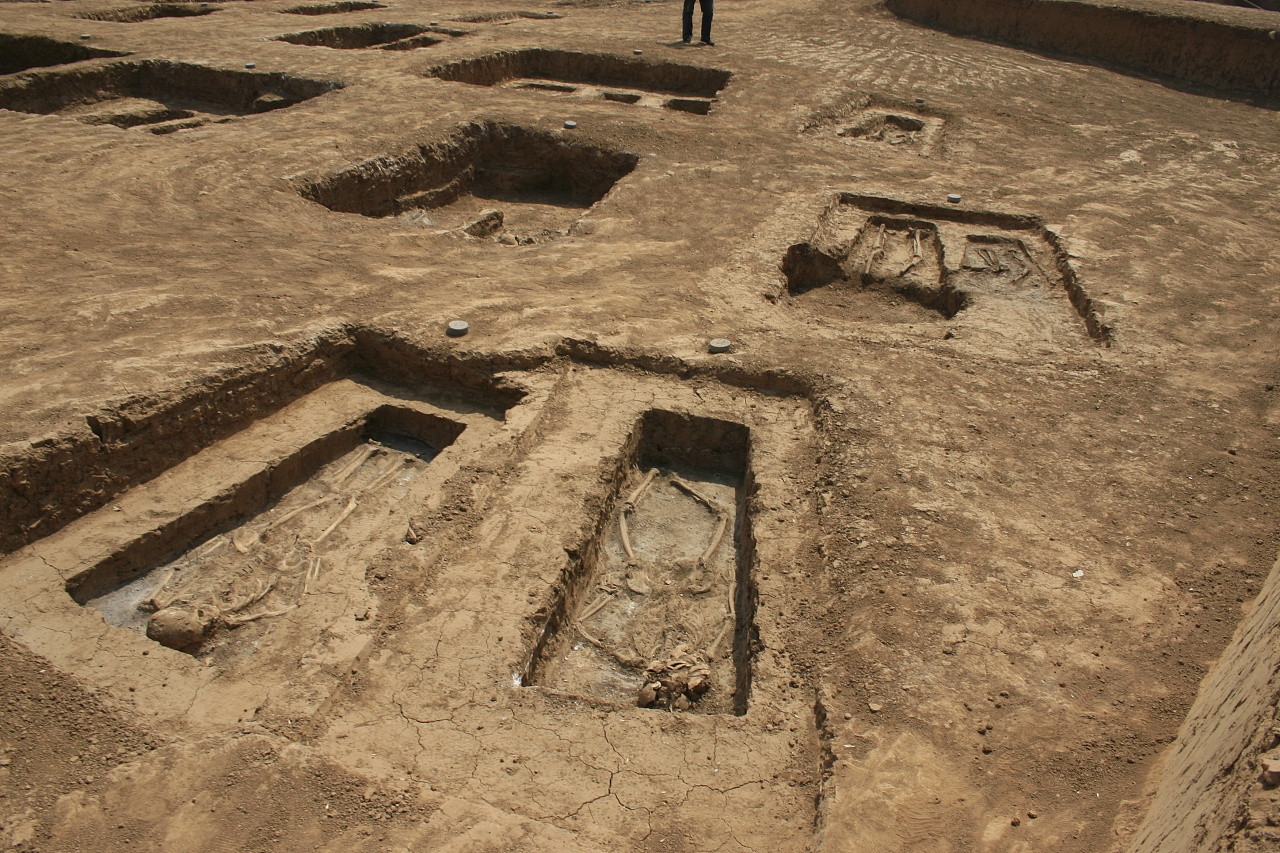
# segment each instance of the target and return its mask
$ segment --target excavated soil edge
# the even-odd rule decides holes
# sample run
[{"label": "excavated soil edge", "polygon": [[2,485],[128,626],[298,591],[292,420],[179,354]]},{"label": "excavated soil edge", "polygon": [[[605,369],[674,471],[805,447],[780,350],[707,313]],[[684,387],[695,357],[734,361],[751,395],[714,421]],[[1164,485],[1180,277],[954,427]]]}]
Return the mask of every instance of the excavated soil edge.
[{"label": "excavated soil edge", "polygon": [[1196,16],[1194,9],[1177,16],[1121,5],[1059,0],[887,0],[888,8],[902,18],[957,33],[1119,65],[1133,70],[1218,89],[1253,93],[1270,97],[1280,96],[1280,42],[1269,37],[1269,27],[1231,24]]}]

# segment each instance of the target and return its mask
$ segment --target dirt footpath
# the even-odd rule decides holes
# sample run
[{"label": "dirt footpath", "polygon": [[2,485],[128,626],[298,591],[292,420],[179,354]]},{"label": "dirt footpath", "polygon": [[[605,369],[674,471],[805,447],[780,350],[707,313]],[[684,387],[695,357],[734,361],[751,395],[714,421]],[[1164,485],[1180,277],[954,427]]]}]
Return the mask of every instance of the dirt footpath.
[{"label": "dirt footpath", "polygon": [[[533,7],[377,2],[55,0],[0,3],[0,353],[0,841],[20,850],[1034,851],[1261,850],[1275,842],[1274,681],[1266,673],[1280,483],[1280,116],[1262,99],[947,34],[896,18],[882,3],[721,3],[712,46],[682,45],[673,2],[569,2]],[[1280,13],[1184,0],[1142,0],[1142,10],[1262,29]],[[1186,829],[1176,782],[1213,767],[1199,830]],[[1228,702],[1250,671],[1248,706]]]}]

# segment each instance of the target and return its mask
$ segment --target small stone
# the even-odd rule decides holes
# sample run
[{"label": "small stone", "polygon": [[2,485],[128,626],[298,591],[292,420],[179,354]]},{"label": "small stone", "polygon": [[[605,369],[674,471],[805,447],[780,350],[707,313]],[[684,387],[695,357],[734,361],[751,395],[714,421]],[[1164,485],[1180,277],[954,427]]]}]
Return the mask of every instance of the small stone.
[{"label": "small stone", "polygon": [[691,704],[686,695],[680,695],[676,700],[673,707],[677,710],[684,711],[690,709]]},{"label": "small stone", "polygon": [[637,707],[647,707],[653,704],[657,697],[657,692],[661,685],[657,682],[644,685],[637,691],[636,701]]},{"label": "small stone", "polygon": [[925,103],[925,99],[921,97],[916,97],[915,99],[915,103],[917,104],[921,104],[921,105]]},{"label": "small stone", "polygon": [[712,353],[722,353],[729,352],[732,347],[731,340],[724,338],[715,338],[708,341],[708,351]]},{"label": "small stone", "polygon": [[873,702],[868,702],[868,709],[873,713],[878,713],[884,708],[881,704]]},{"label": "small stone", "polygon": [[1016,818],[1011,819],[1010,824],[1011,826],[1016,827],[1020,826],[1021,822],[1020,818],[1014,817]]},{"label": "small stone", "polygon": [[465,336],[469,331],[469,323],[462,320],[453,320],[448,322],[446,329],[446,334],[451,337],[458,337]]},{"label": "small stone", "polygon": [[1037,813],[1033,811],[1027,811],[1027,817],[1034,820],[1038,817]]}]

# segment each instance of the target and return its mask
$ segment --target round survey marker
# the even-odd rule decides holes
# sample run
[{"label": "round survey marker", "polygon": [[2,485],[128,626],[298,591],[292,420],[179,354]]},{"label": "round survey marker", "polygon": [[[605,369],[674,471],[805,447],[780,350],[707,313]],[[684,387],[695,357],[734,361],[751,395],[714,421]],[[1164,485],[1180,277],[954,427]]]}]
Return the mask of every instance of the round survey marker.
[{"label": "round survey marker", "polygon": [[708,350],[712,353],[722,353],[730,351],[732,344],[730,340],[725,338],[716,338],[710,340],[708,344]]},{"label": "round survey marker", "polygon": [[452,320],[447,325],[446,330],[446,334],[451,337],[460,337],[466,335],[469,330],[469,323],[462,320]]}]

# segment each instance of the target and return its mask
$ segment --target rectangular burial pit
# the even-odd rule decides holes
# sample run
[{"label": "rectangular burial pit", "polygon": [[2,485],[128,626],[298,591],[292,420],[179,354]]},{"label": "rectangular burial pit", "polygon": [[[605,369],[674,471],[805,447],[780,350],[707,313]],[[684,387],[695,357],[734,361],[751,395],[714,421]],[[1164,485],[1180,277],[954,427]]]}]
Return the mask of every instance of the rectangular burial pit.
[{"label": "rectangular burial pit", "polygon": [[164,18],[198,17],[208,15],[221,10],[221,7],[204,4],[180,3],[162,3],[96,12],[81,13],[75,16],[81,19],[125,23],[137,23]]},{"label": "rectangular burial pit", "polygon": [[236,484],[217,497],[148,536],[139,538],[69,581],[66,589],[77,602],[96,609],[109,624],[141,633],[163,645],[222,664],[248,652],[272,620],[301,607],[333,605],[333,596],[318,598],[322,576],[330,586],[363,582],[364,567],[385,544],[382,531],[398,504],[407,499],[433,459],[463,433],[463,423],[407,406],[387,404],[305,445],[267,469]]},{"label": "rectangular burial pit", "polygon": [[566,140],[553,133],[497,123],[477,123],[465,126],[445,142],[416,147],[401,154],[374,158],[300,188],[301,195],[334,211],[379,218],[395,217],[481,238],[510,244],[541,242],[567,233],[571,226],[606,195],[617,181],[631,172],[638,162],[638,155]]},{"label": "rectangular burial pit", "polygon": [[462,35],[463,32],[405,23],[369,23],[285,34],[272,39],[297,45],[338,49],[362,49],[407,50],[433,46],[442,42],[442,37]]},{"label": "rectangular burial pit", "polygon": [[521,682],[626,705],[711,714],[746,714],[751,675],[750,646],[756,604],[752,571],[755,551],[745,499],[750,490],[750,433],[744,425],[653,409],[642,417],[626,455],[612,507],[558,597],[532,651]]},{"label": "rectangular burial pit", "polygon": [[201,65],[160,60],[144,60],[106,64],[97,67],[38,73],[0,84],[0,108],[30,113],[63,115],[90,124],[108,124],[123,128],[143,127],[157,134],[289,107],[344,86],[341,82],[306,79],[284,74],[221,69]]},{"label": "rectangular burial pit", "polygon": [[340,2],[309,4],[296,6],[281,10],[283,13],[301,15],[316,16],[374,10],[387,8],[383,3],[366,0],[341,0]]},{"label": "rectangular burial pit", "polygon": [[909,202],[874,196],[842,193],[822,214],[809,239],[790,246],[779,263],[788,293],[824,315],[839,316],[850,308],[854,319],[914,322],[928,317],[952,319],[963,311],[965,319],[1012,338],[1068,333],[1072,308],[1092,340],[1109,345],[1113,334],[1078,278],[1060,238],[1035,216]]},{"label": "rectangular burial pit", "polygon": [[430,68],[426,74],[445,80],[492,87],[497,86],[552,94],[556,96],[658,107],[705,115],[731,77],[731,72],[670,62],[654,62],[605,54],[531,48],[489,54]]},{"label": "rectangular burial pit", "polygon": [[82,44],[63,42],[48,37],[33,35],[15,35],[0,33],[0,75],[13,74],[35,68],[51,67],[100,58],[118,57],[126,55],[122,52],[86,46]]}]

